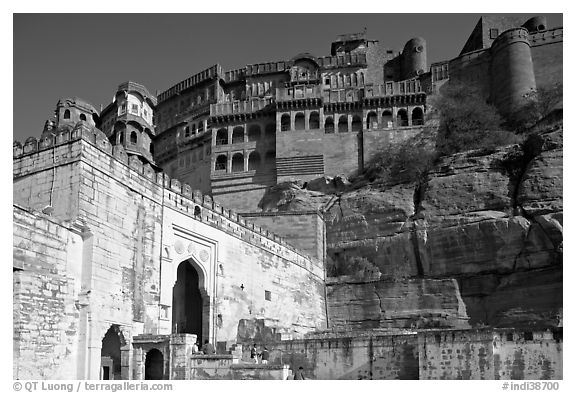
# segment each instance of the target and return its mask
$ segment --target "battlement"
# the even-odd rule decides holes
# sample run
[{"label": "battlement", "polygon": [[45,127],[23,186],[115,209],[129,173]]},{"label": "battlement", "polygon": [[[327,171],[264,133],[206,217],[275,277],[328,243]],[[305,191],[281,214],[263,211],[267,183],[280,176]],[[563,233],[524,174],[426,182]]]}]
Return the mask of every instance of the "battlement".
[{"label": "battlement", "polygon": [[217,77],[222,74],[222,67],[218,64],[213,66],[196,74],[173,86],[167,90],[162,93],[158,95],[158,103],[162,102],[178,94],[182,91],[189,88],[199,84],[207,80]]},{"label": "battlement", "polygon": [[[280,256],[291,254],[297,254],[288,259],[319,277],[323,277],[322,263],[292,246],[281,237],[247,220],[237,213],[214,202],[211,197],[191,188],[190,184],[182,183],[177,179],[172,179],[166,174],[147,164],[142,164],[137,157],[128,157],[122,146],[112,146],[104,134],[99,130],[80,123],[73,130],[61,132],[55,135],[48,134],[39,139],[29,137],[24,144],[13,142],[13,159],[21,162],[15,165],[15,177],[59,165],[69,164],[70,160],[62,159],[69,151],[76,150],[73,145],[80,146],[82,153],[74,156],[74,160],[87,160],[93,156],[98,162],[99,168],[123,182],[129,181],[131,188],[146,195],[162,195],[162,199],[157,201],[165,206],[176,210],[251,244],[269,251]],[[31,169],[21,163],[26,160],[31,160],[31,165],[37,168]],[[45,160],[40,158],[45,152],[51,157]],[[18,173],[16,169],[25,167],[27,171]],[[57,154],[51,151],[57,148],[64,148]],[[128,171],[128,175],[121,173]]]}]

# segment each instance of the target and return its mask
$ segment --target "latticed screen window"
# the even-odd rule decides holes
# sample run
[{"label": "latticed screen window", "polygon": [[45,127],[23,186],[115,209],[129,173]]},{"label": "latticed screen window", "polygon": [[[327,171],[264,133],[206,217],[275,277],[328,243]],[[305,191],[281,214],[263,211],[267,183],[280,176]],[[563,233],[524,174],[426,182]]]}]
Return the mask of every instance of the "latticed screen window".
[{"label": "latticed screen window", "polygon": [[132,104],[131,107],[131,112],[134,113],[138,113],[139,108],[137,104]]},{"label": "latticed screen window", "polygon": [[489,32],[490,36],[490,39],[495,39],[497,38],[499,34],[499,30],[494,28],[491,28]]},{"label": "latticed screen window", "polygon": [[270,301],[271,301],[271,292],[267,290],[265,290],[265,300]]}]

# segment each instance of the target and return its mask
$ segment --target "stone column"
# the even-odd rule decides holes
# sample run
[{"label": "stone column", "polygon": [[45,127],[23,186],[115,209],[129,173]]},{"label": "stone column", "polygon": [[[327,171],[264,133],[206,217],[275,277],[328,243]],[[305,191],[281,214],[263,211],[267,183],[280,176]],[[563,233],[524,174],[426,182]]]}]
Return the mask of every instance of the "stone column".
[{"label": "stone column", "polygon": [[190,379],[191,360],[190,360],[192,353],[192,347],[198,337],[194,334],[174,334],[170,336],[170,350],[169,379],[176,380],[186,380]]}]

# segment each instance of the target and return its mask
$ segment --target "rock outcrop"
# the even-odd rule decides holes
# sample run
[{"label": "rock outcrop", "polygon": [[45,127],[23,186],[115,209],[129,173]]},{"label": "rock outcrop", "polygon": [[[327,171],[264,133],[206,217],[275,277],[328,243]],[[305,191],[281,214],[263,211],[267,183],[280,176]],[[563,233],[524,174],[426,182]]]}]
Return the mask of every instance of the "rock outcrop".
[{"label": "rock outcrop", "polygon": [[377,181],[359,187],[343,182],[336,188],[330,178],[310,182],[314,191],[306,189],[307,184],[278,186],[276,192],[268,195],[267,208],[280,210],[325,209],[328,263],[327,274],[333,278],[328,284],[329,317],[333,326],[346,326],[356,328],[461,327],[465,324],[496,327],[557,326],[562,317],[563,185],[562,166],[562,126],[556,125],[527,139],[525,144],[503,147],[491,152],[469,151],[442,158],[428,173],[423,182],[388,185]]}]

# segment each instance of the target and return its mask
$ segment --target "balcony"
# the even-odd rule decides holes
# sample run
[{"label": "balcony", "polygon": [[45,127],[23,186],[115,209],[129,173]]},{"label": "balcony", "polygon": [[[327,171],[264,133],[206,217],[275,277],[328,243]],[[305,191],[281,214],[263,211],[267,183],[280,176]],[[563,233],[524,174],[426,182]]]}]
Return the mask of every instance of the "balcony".
[{"label": "balcony", "polygon": [[319,86],[295,86],[297,87],[281,88],[276,88],[276,100],[280,102],[286,101],[290,101],[304,99],[322,99],[322,94]]},{"label": "balcony", "polygon": [[247,113],[251,113],[259,111],[265,109],[269,105],[271,105],[274,101],[274,99],[270,97],[271,98],[256,98],[245,101],[224,102],[222,103],[212,104],[210,107],[210,116],[216,116],[229,115]]},{"label": "balcony", "polygon": [[398,82],[388,82],[383,85],[366,86],[364,90],[364,98],[380,97],[397,95],[414,94],[423,92],[420,83],[420,81],[416,79],[411,79],[413,80],[409,80]]}]

